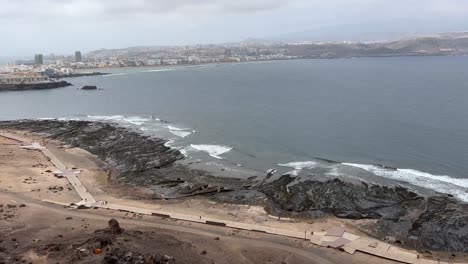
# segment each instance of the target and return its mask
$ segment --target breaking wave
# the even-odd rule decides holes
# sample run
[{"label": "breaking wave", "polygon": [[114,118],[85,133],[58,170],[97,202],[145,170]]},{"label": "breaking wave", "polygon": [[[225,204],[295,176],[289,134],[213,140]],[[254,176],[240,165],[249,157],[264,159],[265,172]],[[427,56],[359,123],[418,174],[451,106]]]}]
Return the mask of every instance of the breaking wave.
[{"label": "breaking wave", "polygon": [[341,163],[344,165],[361,169],[370,172],[374,175],[402,182],[405,182],[417,186],[433,190],[442,193],[450,194],[468,203],[468,195],[467,191],[468,185],[468,179],[462,179],[454,178],[444,175],[435,175],[411,169],[395,169],[382,167],[380,166],[364,164],[346,163]]},{"label": "breaking wave", "polygon": [[97,120],[106,121],[114,121],[123,120],[124,118],[123,116],[119,115],[108,116],[94,115],[87,115],[87,118],[91,120],[94,120],[99,121]]},{"label": "breaking wave", "polygon": [[158,69],[143,71],[143,72],[147,73],[158,72],[163,72],[172,71],[176,70],[172,68],[169,68],[165,69]]},{"label": "breaking wave", "polygon": [[120,76],[124,75],[128,75],[128,73],[112,73],[114,74],[110,74],[102,75],[105,77]]},{"label": "breaking wave", "polygon": [[277,164],[280,166],[289,168],[293,168],[295,170],[287,172],[287,174],[289,174],[293,176],[298,176],[299,172],[304,169],[311,169],[317,166],[318,162],[314,161],[293,161],[295,162],[291,162],[282,164]]},{"label": "breaking wave", "polygon": [[217,145],[197,145],[191,144],[191,147],[196,150],[208,153],[211,157],[213,157],[217,159],[223,159],[220,155],[224,154],[232,150],[233,148],[227,146]]},{"label": "breaking wave", "polygon": [[196,132],[197,131],[187,128],[180,128],[173,126],[169,125],[167,127],[171,133],[179,137],[184,138]]},{"label": "breaking wave", "polygon": [[137,125],[142,125],[147,122],[152,120],[151,118],[147,118],[135,116],[133,117],[127,117],[123,118],[124,120],[132,124]]},{"label": "breaking wave", "polygon": [[296,170],[309,169],[313,168],[319,163],[315,161],[303,161],[299,162],[295,161],[297,162],[293,162],[282,164],[277,164],[280,166],[285,167],[292,168]]}]

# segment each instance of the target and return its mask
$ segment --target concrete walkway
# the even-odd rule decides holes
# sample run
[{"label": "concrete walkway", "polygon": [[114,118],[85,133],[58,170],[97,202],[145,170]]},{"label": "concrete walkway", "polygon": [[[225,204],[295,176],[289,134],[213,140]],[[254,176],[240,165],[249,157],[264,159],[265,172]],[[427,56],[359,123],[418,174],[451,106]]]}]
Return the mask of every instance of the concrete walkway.
[{"label": "concrete walkway", "polygon": [[49,160],[60,172],[54,173],[61,176],[66,177],[77,193],[81,197],[82,201],[78,202],[78,205],[82,204],[84,205],[97,203],[93,196],[89,193],[84,185],[79,180],[76,175],[80,173],[77,171],[69,170],[50,150],[36,142],[31,141],[10,133],[8,133],[1,131],[0,136],[18,141],[25,145],[20,146],[26,149],[33,150],[37,150],[42,152]]},{"label": "concrete walkway", "polygon": [[[303,232],[281,229],[260,225],[254,225],[245,223],[222,220],[193,215],[182,214],[165,211],[148,209],[109,203],[105,201],[96,201],[77,177],[78,171],[69,170],[56,156],[45,147],[36,142],[33,142],[13,134],[0,131],[0,136],[18,141],[24,144],[22,148],[42,151],[45,156],[49,159],[60,172],[56,173],[67,178],[70,183],[82,199],[77,205],[100,208],[161,217],[185,221],[195,222],[238,229],[265,233],[307,240],[313,244],[319,246],[341,249],[350,254],[353,254],[358,251],[379,257],[409,264],[451,264],[447,262],[436,260],[421,259],[419,255],[414,253],[371,238],[357,236],[347,232],[343,229],[339,227],[324,231],[314,232],[310,230],[304,230]],[[64,204],[48,200],[44,200],[44,202],[59,204]],[[468,263],[458,263],[461,264],[468,264]]]}]

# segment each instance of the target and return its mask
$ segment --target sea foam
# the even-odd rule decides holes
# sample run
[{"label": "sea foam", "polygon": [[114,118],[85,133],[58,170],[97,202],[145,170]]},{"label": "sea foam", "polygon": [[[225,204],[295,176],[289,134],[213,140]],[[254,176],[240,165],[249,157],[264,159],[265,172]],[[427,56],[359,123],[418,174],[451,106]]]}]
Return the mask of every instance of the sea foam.
[{"label": "sea foam", "polygon": [[87,118],[93,120],[99,120],[110,121],[114,121],[123,120],[124,117],[121,115],[106,116],[98,115],[87,115]]},{"label": "sea foam", "polygon": [[103,75],[105,77],[120,76],[124,75],[128,75],[128,73],[115,73],[111,74]]},{"label": "sea foam", "polygon": [[227,146],[217,145],[196,145],[192,144],[191,147],[194,149],[208,153],[209,155],[217,159],[223,159],[220,155],[224,154],[232,150],[233,148]]},{"label": "sea foam", "polygon": [[319,162],[311,161],[294,161],[296,162],[291,162],[283,164],[278,164],[279,166],[291,168],[296,169],[294,170],[310,169],[314,168],[318,163]]},{"label": "sea foam", "polygon": [[130,116],[132,117],[127,117],[123,118],[123,120],[129,123],[136,125],[142,125],[147,122],[152,120],[151,119],[151,118],[140,117],[136,116]]},{"label": "sea foam", "polygon": [[158,72],[162,72],[173,71],[176,69],[168,68],[166,69],[159,69],[151,70],[143,71],[143,72],[147,73]]},{"label": "sea foam", "polygon": [[341,163],[344,165],[362,169],[372,173],[377,176],[408,183],[417,186],[433,190],[442,193],[450,194],[468,203],[468,195],[467,191],[468,185],[468,179],[459,179],[444,175],[436,175],[412,169],[388,169],[373,165],[349,163]]},{"label": "sea foam", "polygon": [[169,125],[167,127],[171,133],[179,137],[185,138],[186,137],[190,135],[195,132],[194,130],[187,128],[180,128],[173,126]]}]

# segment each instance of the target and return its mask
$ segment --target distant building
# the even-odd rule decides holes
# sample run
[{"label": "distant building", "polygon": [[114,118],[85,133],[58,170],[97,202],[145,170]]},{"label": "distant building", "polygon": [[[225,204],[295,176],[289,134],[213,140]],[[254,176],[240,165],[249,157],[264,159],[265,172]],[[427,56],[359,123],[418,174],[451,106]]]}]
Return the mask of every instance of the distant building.
[{"label": "distant building", "polygon": [[37,73],[17,73],[15,74],[4,74],[0,75],[0,84],[26,84],[39,83],[48,82],[50,81],[48,77],[44,75]]},{"label": "distant building", "polygon": [[75,54],[75,62],[82,62],[82,55],[80,51],[76,51]]},{"label": "distant building", "polygon": [[37,65],[43,65],[43,55],[41,54],[36,54],[35,57],[34,64]]},{"label": "distant building", "polygon": [[17,60],[16,62],[15,60],[15,65],[19,65],[34,66],[35,62],[31,60]]}]

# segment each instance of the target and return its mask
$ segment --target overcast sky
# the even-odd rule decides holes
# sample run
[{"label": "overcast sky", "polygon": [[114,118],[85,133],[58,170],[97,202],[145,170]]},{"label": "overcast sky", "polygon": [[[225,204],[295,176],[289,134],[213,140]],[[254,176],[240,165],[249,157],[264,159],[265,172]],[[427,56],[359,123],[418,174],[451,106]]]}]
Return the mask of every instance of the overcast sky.
[{"label": "overcast sky", "polygon": [[215,43],[231,41],[238,41],[248,38],[271,38],[285,36],[304,31],[324,33],[330,30],[345,37],[362,34],[366,32],[420,33],[468,30],[468,0],[463,0],[0,0],[0,56],[28,56],[35,53],[70,53],[76,50],[88,51],[101,48],[114,48],[145,45],[178,45],[200,43]]}]

